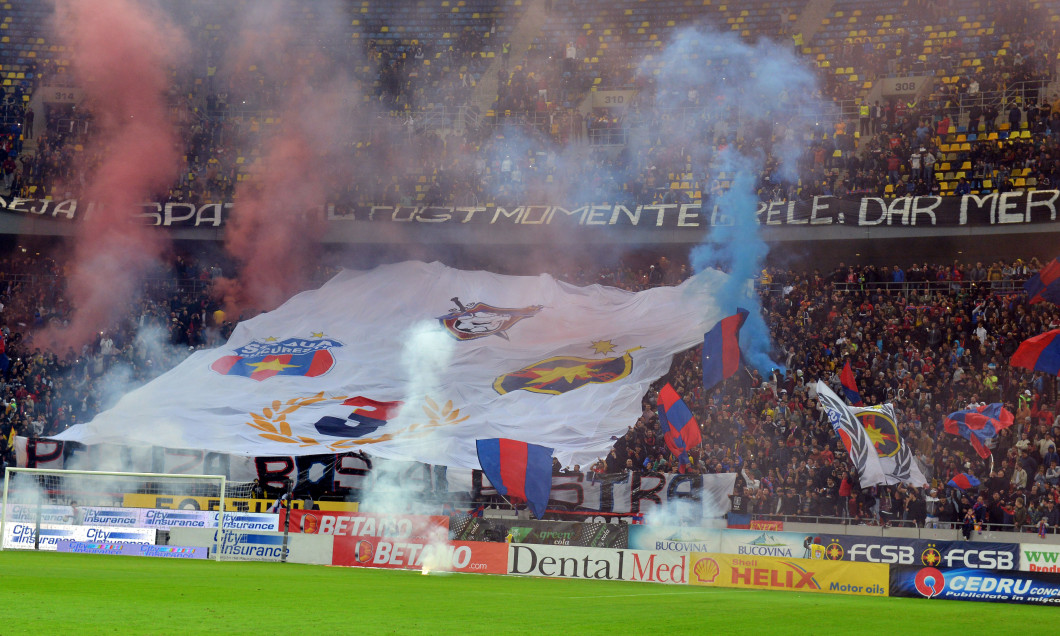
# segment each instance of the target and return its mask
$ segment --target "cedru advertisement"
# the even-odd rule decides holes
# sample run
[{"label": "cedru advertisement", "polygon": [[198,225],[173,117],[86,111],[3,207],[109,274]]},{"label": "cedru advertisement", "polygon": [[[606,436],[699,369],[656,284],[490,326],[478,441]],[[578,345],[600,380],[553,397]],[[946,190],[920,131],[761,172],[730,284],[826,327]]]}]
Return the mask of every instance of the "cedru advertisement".
[{"label": "cedru advertisement", "polygon": [[742,556],[695,552],[690,555],[689,583],[693,585],[862,595],[875,596],[888,596],[889,582],[889,570],[887,565],[879,564],[837,562],[813,559]]}]

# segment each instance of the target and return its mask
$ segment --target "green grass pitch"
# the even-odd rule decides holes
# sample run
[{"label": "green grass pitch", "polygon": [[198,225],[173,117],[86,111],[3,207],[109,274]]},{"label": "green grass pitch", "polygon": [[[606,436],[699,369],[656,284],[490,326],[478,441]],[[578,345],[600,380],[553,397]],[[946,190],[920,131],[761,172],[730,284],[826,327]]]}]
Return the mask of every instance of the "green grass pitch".
[{"label": "green grass pitch", "polygon": [[422,576],[419,572],[248,562],[183,561],[155,558],[0,551],[0,597],[5,608],[0,634],[285,634],[552,634],[699,634],[715,630],[722,634],[899,634],[925,631],[954,633],[983,629],[985,616],[993,633],[1025,633],[1028,626],[1043,625],[1057,617],[1055,608],[910,599],[885,599],[819,594],[718,589],[638,583],[514,577],[463,574]]}]

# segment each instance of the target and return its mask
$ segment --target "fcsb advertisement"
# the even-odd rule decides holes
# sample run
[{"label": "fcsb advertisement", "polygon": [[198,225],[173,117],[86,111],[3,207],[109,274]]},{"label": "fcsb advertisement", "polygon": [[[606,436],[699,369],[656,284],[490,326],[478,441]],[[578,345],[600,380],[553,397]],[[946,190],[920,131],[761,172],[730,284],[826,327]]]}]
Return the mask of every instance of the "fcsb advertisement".
[{"label": "fcsb advertisement", "polygon": [[689,580],[690,585],[828,593],[876,596],[887,596],[890,582],[888,565],[879,564],[835,562],[813,559],[742,556],[693,552],[690,559]]}]

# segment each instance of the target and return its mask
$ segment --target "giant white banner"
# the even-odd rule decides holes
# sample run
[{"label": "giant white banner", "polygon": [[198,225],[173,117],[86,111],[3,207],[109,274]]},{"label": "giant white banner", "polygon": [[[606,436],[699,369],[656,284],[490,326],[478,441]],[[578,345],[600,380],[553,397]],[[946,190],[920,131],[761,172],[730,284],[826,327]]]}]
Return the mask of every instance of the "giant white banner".
[{"label": "giant white banner", "polygon": [[475,439],[505,437],[552,447],[563,465],[584,464],[606,455],[613,443],[642,413],[641,401],[650,383],[668,371],[674,354],[694,346],[721,316],[713,294],[726,276],[711,269],[676,287],[661,287],[637,293],[602,286],[576,287],[546,276],[520,277],[454,270],[439,263],[405,262],[366,271],[344,271],[319,289],[297,295],[277,309],[241,323],[225,346],[196,353],[172,370],[120,399],[113,408],[58,435],[56,439],[92,444],[162,446],[258,456],[309,455],[361,450],[378,457],[477,468]]}]

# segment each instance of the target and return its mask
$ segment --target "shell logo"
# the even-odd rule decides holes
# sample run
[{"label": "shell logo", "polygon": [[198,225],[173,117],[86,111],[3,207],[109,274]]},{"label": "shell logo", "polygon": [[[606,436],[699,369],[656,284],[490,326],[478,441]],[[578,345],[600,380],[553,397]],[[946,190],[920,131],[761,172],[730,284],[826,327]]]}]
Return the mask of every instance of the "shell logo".
[{"label": "shell logo", "polygon": [[692,570],[697,582],[702,583],[713,583],[720,572],[720,568],[717,562],[713,558],[705,557],[698,560],[694,565]]},{"label": "shell logo", "polygon": [[362,564],[369,563],[372,559],[374,552],[374,548],[371,542],[365,540],[357,541],[355,548],[355,556],[357,563]]}]

